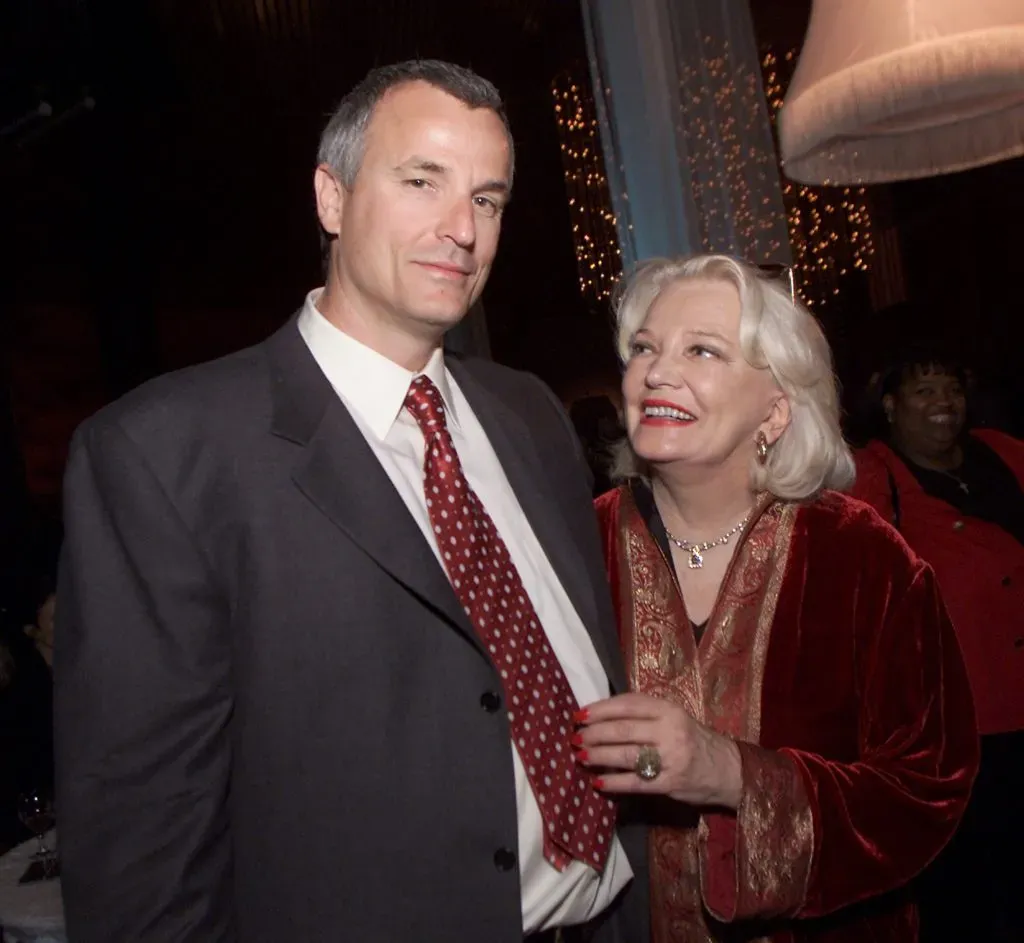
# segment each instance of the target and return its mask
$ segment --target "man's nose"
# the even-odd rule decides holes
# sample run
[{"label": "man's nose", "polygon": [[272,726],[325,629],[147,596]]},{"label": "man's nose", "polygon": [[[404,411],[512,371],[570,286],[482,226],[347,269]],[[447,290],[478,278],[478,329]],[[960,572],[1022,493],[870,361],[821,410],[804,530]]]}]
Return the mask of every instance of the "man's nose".
[{"label": "man's nose", "polygon": [[476,236],[475,227],[476,222],[473,203],[471,198],[459,197],[452,200],[441,220],[440,235],[444,238],[449,239],[461,248],[470,249],[474,245]]}]

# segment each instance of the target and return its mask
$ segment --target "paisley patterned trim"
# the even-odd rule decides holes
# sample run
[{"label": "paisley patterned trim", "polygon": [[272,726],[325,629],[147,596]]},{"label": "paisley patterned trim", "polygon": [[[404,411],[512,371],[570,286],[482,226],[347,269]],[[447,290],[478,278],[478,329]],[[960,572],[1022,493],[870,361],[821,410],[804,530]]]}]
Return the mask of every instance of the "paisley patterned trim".
[{"label": "paisley patterned trim", "polygon": [[[734,739],[756,743],[760,731],[762,681],[775,609],[787,565],[797,507],[763,496],[740,538],[700,645],[696,643],[684,605],[669,564],[647,528],[628,488],[623,488],[619,508],[619,550],[623,632],[632,689],[678,702],[697,720]],[[707,923],[701,884],[707,828],[696,809],[668,801],[649,809],[655,823],[650,836],[652,939],[656,943],[711,943],[716,939]],[[772,840],[755,826],[763,819],[761,806],[749,788],[737,817],[729,817],[750,840]],[[772,874],[758,872],[759,881],[771,882]]]}]

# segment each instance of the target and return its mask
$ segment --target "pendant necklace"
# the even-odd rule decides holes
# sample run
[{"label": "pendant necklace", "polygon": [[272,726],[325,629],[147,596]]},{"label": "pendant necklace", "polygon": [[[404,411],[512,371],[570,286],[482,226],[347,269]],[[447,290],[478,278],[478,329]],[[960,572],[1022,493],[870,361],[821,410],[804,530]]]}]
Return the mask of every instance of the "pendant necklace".
[{"label": "pendant necklace", "polygon": [[721,545],[727,545],[730,538],[743,529],[750,518],[751,511],[736,525],[718,538],[712,540],[696,543],[675,536],[665,527],[665,533],[669,540],[679,549],[689,554],[688,567],[692,569],[699,569],[703,567],[704,561],[704,554],[709,550]]}]

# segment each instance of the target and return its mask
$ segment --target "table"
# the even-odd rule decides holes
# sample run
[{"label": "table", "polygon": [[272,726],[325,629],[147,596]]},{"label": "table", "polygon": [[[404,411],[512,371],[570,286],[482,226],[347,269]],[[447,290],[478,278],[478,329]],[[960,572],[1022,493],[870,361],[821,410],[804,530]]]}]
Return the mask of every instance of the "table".
[{"label": "table", "polygon": [[[33,839],[12,849],[0,858],[0,922],[4,943],[68,943],[65,931],[59,879],[21,885],[17,883],[29,865],[38,843]],[[56,848],[56,836],[51,832],[47,837],[47,847]]]}]

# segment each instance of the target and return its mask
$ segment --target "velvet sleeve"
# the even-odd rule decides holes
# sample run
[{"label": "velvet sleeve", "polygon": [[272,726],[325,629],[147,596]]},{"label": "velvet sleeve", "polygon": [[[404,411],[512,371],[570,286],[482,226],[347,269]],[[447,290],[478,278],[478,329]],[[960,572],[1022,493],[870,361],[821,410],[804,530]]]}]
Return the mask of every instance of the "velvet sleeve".
[{"label": "velvet sleeve", "polygon": [[950,839],[963,812],[978,765],[978,743],[972,699],[959,648],[929,567],[918,561],[909,583],[891,585],[880,626],[858,632],[859,756],[855,762],[840,762],[797,749],[770,750],[742,743],[743,794],[736,814],[706,814],[701,823],[701,880],[706,907],[721,922],[780,916],[807,918],[820,916],[900,887],[916,876]]}]

